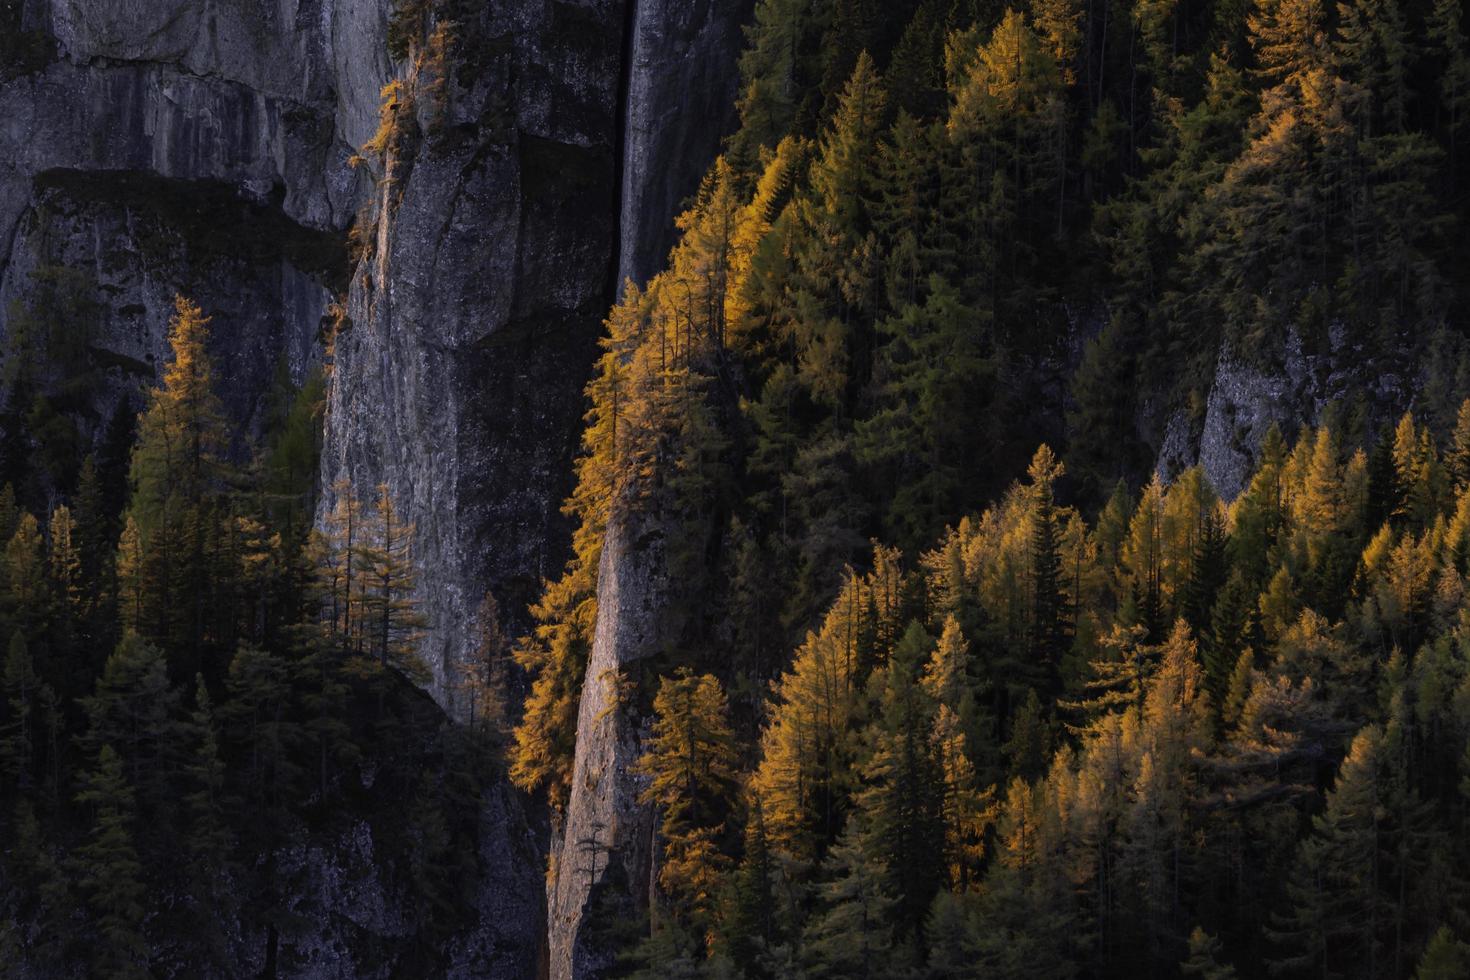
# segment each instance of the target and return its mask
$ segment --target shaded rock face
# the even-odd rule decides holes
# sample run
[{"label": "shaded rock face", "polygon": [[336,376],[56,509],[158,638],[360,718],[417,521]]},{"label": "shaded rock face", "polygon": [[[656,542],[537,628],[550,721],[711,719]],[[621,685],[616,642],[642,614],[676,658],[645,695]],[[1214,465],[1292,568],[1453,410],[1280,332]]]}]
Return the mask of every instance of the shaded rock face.
[{"label": "shaded rock face", "polygon": [[394,170],[373,211],[375,254],[358,268],[349,292],[349,324],[337,340],[322,485],[345,479],[360,490],[386,484],[415,526],[421,595],[430,626],[423,652],[435,676],[430,690],[453,710],[453,682],[474,634],[473,615],[486,591],[494,593],[513,633],[527,628],[524,611],[567,558],[569,532],[559,507],[570,489],[584,406],[582,393],[620,273],[644,278],[671,244],[677,204],[694,191],[732,117],[735,66],[750,0],[595,0],[579,3],[526,1],[485,5],[458,22],[451,60],[458,63],[439,102],[417,99],[415,127],[423,136]]},{"label": "shaded rock face", "polygon": [[[226,404],[246,433],[258,429],[261,402],[278,359],[285,355],[298,381],[311,358],[331,295],[347,277],[340,236],[361,192],[361,179],[346,166],[352,147],[374,118],[373,102],[351,109],[348,100],[363,71],[387,74],[381,41],[383,15],[364,19],[362,3],[201,3],[185,0],[28,0],[20,10],[20,24],[35,43],[28,58],[0,66],[0,335],[9,335],[9,318],[35,301],[37,272],[64,266],[76,273],[70,286],[94,313],[89,346],[104,375],[86,414],[102,417],[156,379],[164,363],[168,314],[174,292],[186,292],[215,317],[212,342]],[[82,437],[96,440],[98,427],[83,419]]]},{"label": "shaded rock face", "polygon": [[647,896],[652,873],[655,814],[637,799],[647,781],[633,770],[641,751],[642,731],[632,711],[619,703],[619,681],[626,667],[658,652],[671,634],[668,613],[670,587],[664,562],[664,538],[658,531],[642,531],[624,519],[615,519],[608,527],[599,569],[598,618],[578,711],[578,732],[570,796],[558,840],[553,841],[552,874],[548,890],[548,943],[551,980],[593,976],[610,964],[610,951],[598,944],[597,928],[618,917],[631,918]]},{"label": "shaded rock face", "polygon": [[[416,966],[402,954],[414,946],[417,908],[401,883],[402,871],[385,861],[371,821],[360,820],[338,835],[276,855],[281,875],[297,885],[285,912],[295,929],[278,939],[275,968],[277,977],[317,980],[371,980],[408,975],[429,969],[427,963]],[[484,873],[473,893],[472,925],[446,938],[443,974],[447,978],[520,978],[536,976],[540,942],[539,851],[536,838],[525,822],[520,801],[505,788],[486,793],[479,816],[479,861]],[[240,952],[244,975],[262,975],[271,945],[269,935],[242,935]]]},{"label": "shaded rock face", "polygon": [[731,122],[739,82],[735,66],[743,40],[742,27],[753,9],[754,0],[634,0],[630,29],[622,179],[621,233],[618,283],[629,278],[641,284],[656,272],[673,240],[673,221],[715,152],[718,137]]},{"label": "shaded rock face", "polygon": [[1263,441],[1273,423],[1281,427],[1283,435],[1291,441],[1298,425],[1319,425],[1324,409],[1335,400],[1363,398],[1363,406],[1379,419],[1388,419],[1411,400],[1399,377],[1369,365],[1383,363],[1365,358],[1361,348],[1348,345],[1346,330],[1333,329],[1327,351],[1306,355],[1299,335],[1290,334],[1278,364],[1270,368],[1250,364],[1222,347],[1203,417],[1192,422],[1182,410],[1169,419],[1158,461],[1159,475],[1169,480],[1189,466],[1198,464],[1223,500],[1232,500],[1247,487]]}]

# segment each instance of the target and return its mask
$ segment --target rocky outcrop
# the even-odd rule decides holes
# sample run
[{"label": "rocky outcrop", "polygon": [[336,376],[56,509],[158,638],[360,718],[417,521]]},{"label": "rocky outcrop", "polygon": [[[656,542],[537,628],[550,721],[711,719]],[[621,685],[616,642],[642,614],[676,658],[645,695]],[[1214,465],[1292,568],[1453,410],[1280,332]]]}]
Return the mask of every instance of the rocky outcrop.
[{"label": "rocky outcrop", "polygon": [[433,690],[443,704],[452,704],[452,681],[473,629],[472,614],[488,589],[519,630],[544,577],[557,573],[569,549],[560,503],[569,491],[583,408],[581,394],[620,272],[642,277],[671,243],[676,203],[696,187],[731,116],[731,87],[747,1],[600,0],[588,3],[513,3],[489,5],[473,20],[457,24],[450,59],[456,66],[439,102],[417,98],[415,124],[421,135],[401,185],[383,193],[375,214],[377,255],[358,269],[348,296],[349,327],[339,336],[323,473],[324,485],[346,476],[357,488],[386,483],[417,527],[420,589],[431,625],[424,651],[434,672]]},{"label": "rocky outcrop", "polygon": [[275,938],[252,931],[240,936],[239,962],[247,976],[265,975],[266,958],[274,947],[274,976],[315,980],[361,980],[430,974],[463,980],[488,977],[535,977],[540,949],[539,845],[522,814],[521,805],[504,786],[487,792],[481,803],[478,840],[481,875],[473,884],[473,906],[465,911],[466,926],[450,935],[432,959],[414,959],[419,914],[415,899],[404,885],[404,869],[395,867],[372,820],[361,819],[331,838],[315,840],[275,856],[279,876],[294,886],[280,919],[291,924]]},{"label": "rocky outcrop", "polygon": [[670,637],[669,607],[670,585],[664,560],[664,536],[658,531],[641,527],[635,519],[615,518],[608,528],[599,567],[598,614],[594,640],[583,683],[571,791],[559,838],[554,841],[548,903],[550,975],[553,980],[594,976],[609,963],[611,951],[599,945],[596,932],[618,916],[632,918],[648,896],[654,827],[652,810],[637,801],[645,782],[634,771],[642,740],[635,705],[625,704],[624,680],[631,665],[658,652]]},{"label": "rocky outcrop", "polygon": [[[480,595],[489,588],[516,617],[564,559],[566,536],[558,505],[569,489],[584,384],[600,324],[621,273],[643,277],[671,243],[677,204],[694,189],[731,119],[734,65],[751,0],[522,2],[483,6],[459,28],[446,115],[419,151],[388,215],[370,212],[384,248],[352,278],[323,473],[327,482],[346,475],[360,488],[387,482],[417,523],[435,693],[442,700]],[[92,413],[101,419],[163,364],[168,301],[182,289],[215,316],[215,355],[230,375],[225,398],[248,432],[278,357],[285,351],[297,377],[311,357],[329,305],[348,280],[344,263],[315,236],[341,234],[371,195],[372,177],[348,162],[377,126],[378,92],[393,74],[384,43],[390,0],[302,0],[292,3],[101,0],[28,0],[24,29],[50,38],[50,59],[0,83],[0,331],[12,301],[29,302],[34,271],[58,264],[89,271],[81,286],[99,311],[95,343],[110,366]]]},{"label": "rocky outcrop", "polygon": [[1289,440],[1299,425],[1318,423],[1326,406],[1338,399],[1358,400],[1371,415],[1385,418],[1404,408],[1410,399],[1397,375],[1381,370],[1381,358],[1370,369],[1360,346],[1349,346],[1345,329],[1335,328],[1325,351],[1306,355],[1299,335],[1292,331],[1276,364],[1270,367],[1248,361],[1226,348],[1221,348],[1203,417],[1193,424],[1182,409],[1169,419],[1157,466],[1166,480],[1196,462],[1223,499],[1231,500],[1246,488],[1265,436],[1273,424],[1279,425]]},{"label": "rocky outcrop", "polygon": [[[334,299],[342,295],[322,466],[324,485],[345,477],[361,492],[385,483],[416,527],[416,555],[435,699],[453,711],[453,680],[482,593],[493,591],[517,630],[544,577],[556,574],[570,549],[560,504],[570,489],[587,380],[603,318],[623,277],[646,278],[672,243],[678,206],[696,188],[732,121],[737,55],[753,0],[514,0],[457,4],[445,86],[418,99],[402,154],[390,171],[351,162],[377,128],[380,88],[395,76],[413,83],[414,66],[390,63],[384,45],[392,0],[15,0],[0,7],[0,30],[18,8],[26,45],[0,41],[0,335],[12,302],[23,308],[38,296],[35,273],[59,266],[81,271],[74,283],[96,314],[93,344],[105,375],[91,411],[100,419],[158,374],[165,356],[167,311],[174,291],[185,291],[215,317],[212,341],[225,400],[242,433],[250,433],[276,362],[284,355],[298,377],[314,357]],[[647,880],[649,827],[627,769],[638,748],[634,721],[607,707],[606,677],[590,673],[568,841],[604,823],[626,881]],[[657,541],[609,540],[596,664],[624,665],[655,641]],[[555,879],[557,961],[575,973],[596,967],[581,916],[593,875]],[[500,910],[493,889],[484,899],[518,950],[525,908]],[[470,941],[455,962],[522,976]],[[349,270],[340,243],[355,221],[369,252]],[[326,939],[315,975],[334,976]],[[494,887],[523,885],[502,874]],[[505,820],[520,806],[507,795]]]},{"label": "rocky outcrop", "polygon": [[104,377],[82,419],[83,438],[98,437],[95,424],[162,369],[171,295],[184,290],[214,316],[214,348],[227,404],[248,433],[278,358],[285,354],[298,379],[311,357],[326,309],[347,272],[340,238],[362,188],[346,161],[372,118],[374,102],[348,107],[363,72],[386,73],[381,15],[364,23],[362,3],[303,3],[288,17],[284,7],[252,3],[134,2],[130,0],[29,0],[20,24],[44,54],[0,73],[0,334],[7,334],[10,312],[36,300],[35,273],[58,267],[73,271],[69,286],[92,311],[88,342]]},{"label": "rocky outcrop", "polygon": [[622,170],[621,230],[618,282],[629,279],[641,284],[657,270],[673,241],[674,219],[715,153],[719,138],[731,123],[739,81],[735,63],[743,42],[742,26],[753,8],[754,0],[633,0]]}]

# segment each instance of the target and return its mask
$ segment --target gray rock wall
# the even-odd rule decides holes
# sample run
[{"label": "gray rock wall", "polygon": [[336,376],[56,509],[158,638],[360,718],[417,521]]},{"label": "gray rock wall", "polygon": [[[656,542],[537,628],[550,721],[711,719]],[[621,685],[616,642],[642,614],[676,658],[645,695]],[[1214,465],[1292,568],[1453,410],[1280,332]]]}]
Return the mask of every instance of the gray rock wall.
[{"label": "gray rock wall", "polygon": [[[363,73],[386,75],[380,3],[199,3],[191,0],[31,0],[26,7],[25,26],[54,36],[54,55],[37,70],[0,74],[0,336],[6,333],[13,305],[32,298],[31,274],[41,267],[67,265],[83,274],[87,298],[98,307],[94,341],[99,358],[125,366],[108,374],[91,407],[102,414],[149,383],[163,365],[168,310],[176,290],[188,293],[215,317],[213,352],[221,368],[226,403],[249,430],[278,357],[286,354],[298,377],[309,360],[331,295],[346,277],[339,237],[363,191],[360,177],[346,165],[355,143],[374,114],[376,86],[361,82]],[[373,87],[374,99],[349,109],[339,93]]]},{"label": "gray rock wall", "polygon": [[354,275],[348,305],[351,327],[339,338],[322,484],[346,477],[360,489],[385,481],[416,524],[422,594],[431,626],[424,652],[435,675],[432,691],[449,706],[456,663],[463,659],[479,600],[489,589],[518,631],[543,579],[557,574],[568,553],[569,532],[559,507],[569,490],[584,408],[582,393],[619,274],[646,276],[671,243],[677,204],[696,188],[732,118],[735,64],[750,0],[595,0],[583,3],[522,2],[486,6],[478,20],[458,25],[460,50],[474,55],[450,85],[441,120],[419,105],[426,137],[412,155],[409,177],[377,203],[379,254]]},{"label": "gray rock wall", "polygon": [[626,667],[657,652],[669,640],[667,600],[670,592],[664,560],[663,537],[655,531],[642,533],[623,519],[614,519],[607,532],[599,570],[598,615],[593,645],[583,683],[571,791],[559,838],[553,841],[552,874],[548,887],[548,922],[550,977],[556,980],[594,976],[610,963],[610,951],[597,945],[589,907],[595,886],[606,884],[604,917],[635,916],[648,895],[653,856],[654,813],[637,799],[647,782],[633,770],[641,751],[641,733],[634,712],[619,703],[619,682]]},{"label": "gray rock wall", "polygon": [[1272,367],[1250,363],[1224,347],[1220,350],[1203,417],[1193,424],[1181,409],[1168,420],[1157,464],[1160,475],[1169,480],[1189,466],[1198,464],[1223,500],[1232,500],[1247,487],[1266,434],[1274,423],[1290,443],[1300,425],[1318,425],[1327,406],[1335,400],[1348,408],[1361,398],[1361,407],[1379,422],[1389,421],[1414,400],[1398,376],[1381,370],[1387,359],[1363,357],[1362,348],[1348,345],[1345,329],[1333,329],[1327,351],[1305,354],[1300,337],[1294,331],[1287,339],[1281,359]]}]

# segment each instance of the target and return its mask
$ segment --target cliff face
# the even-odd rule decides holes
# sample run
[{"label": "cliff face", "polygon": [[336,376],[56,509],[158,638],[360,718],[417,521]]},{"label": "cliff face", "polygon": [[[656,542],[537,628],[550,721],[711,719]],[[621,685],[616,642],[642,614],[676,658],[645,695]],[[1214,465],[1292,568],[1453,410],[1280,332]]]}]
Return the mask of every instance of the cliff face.
[{"label": "cliff face", "polygon": [[[350,325],[338,338],[322,484],[346,477],[358,488],[386,483],[417,525],[421,586],[432,628],[424,651],[435,673],[433,692],[452,711],[455,667],[469,647],[473,614],[487,589],[513,617],[537,596],[542,578],[556,574],[568,548],[559,506],[569,489],[584,405],[581,396],[606,311],[623,277],[646,278],[673,241],[673,217],[710,162],[731,114],[741,24],[752,6],[749,0],[632,0],[622,3],[500,5],[457,27],[460,45],[486,54],[430,104],[415,103],[416,146],[383,167],[394,176],[375,205],[375,254],[353,277],[348,306]],[[548,894],[550,968],[552,977],[594,976],[606,957],[585,921],[593,890],[622,909],[648,886],[653,826],[630,769],[639,752],[636,722],[612,704],[618,667],[652,651],[658,639],[660,552],[653,538],[636,541],[620,527],[610,534],[604,553],[597,639],[581,703],[573,798],[553,848]]]},{"label": "cliff face", "polygon": [[338,338],[322,484],[346,477],[359,489],[386,483],[417,525],[422,591],[431,625],[424,652],[434,672],[433,693],[451,708],[453,678],[473,632],[473,613],[487,589],[520,629],[524,610],[566,558],[568,533],[559,506],[569,491],[583,408],[582,396],[603,319],[622,275],[645,276],[671,243],[675,213],[711,160],[731,115],[736,60],[749,0],[597,0],[582,3],[528,1],[485,6],[457,23],[455,48],[466,57],[432,107],[418,99],[413,127],[419,134],[368,218],[376,224],[376,254],[357,269],[348,295],[349,325]]},{"label": "cliff face", "polygon": [[553,980],[593,976],[610,963],[610,951],[600,946],[596,933],[619,918],[631,920],[646,900],[652,874],[654,822],[651,810],[636,800],[646,782],[632,770],[641,752],[639,721],[620,701],[619,683],[623,668],[658,651],[670,634],[667,611],[670,588],[664,562],[664,540],[660,533],[617,518],[607,531],[599,569],[598,618],[578,711],[578,733],[570,797],[558,839],[553,840],[548,895],[549,972]]},{"label": "cliff face", "polygon": [[372,116],[372,105],[353,106],[363,71],[385,71],[380,16],[362,24],[362,3],[303,4],[288,17],[285,5],[99,0],[32,0],[8,6],[6,30],[31,42],[27,55],[0,64],[0,334],[8,334],[10,318],[43,302],[37,284],[50,270],[68,268],[65,291],[87,309],[88,357],[101,376],[79,423],[83,438],[95,438],[102,421],[157,374],[166,352],[166,324],[174,291],[185,291],[216,316],[213,343],[226,404],[250,428],[278,358],[285,354],[297,378],[308,361],[333,288],[346,278],[340,232],[352,212],[361,182],[345,163]]},{"label": "cliff face", "polygon": [[1230,501],[1247,488],[1267,432],[1274,423],[1288,439],[1294,438],[1299,425],[1319,425],[1329,404],[1351,405],[1379,423],[1389,422],[1413,401],[1413,393],[1402,377],[1385,368],[1388,359],[1365,357],[1363,345],[1351,343],[1344,328],[1333,329],[1327,350],[1306,354],[1299,335],[1291,333],[1279,362],[1269,367],[1251,364],[1222,346],[1202,417],[1193,421],[1180,409],[1168,420],[1156,468],[1168,480],[1190,466],[1198,464],[1222,498]]}]

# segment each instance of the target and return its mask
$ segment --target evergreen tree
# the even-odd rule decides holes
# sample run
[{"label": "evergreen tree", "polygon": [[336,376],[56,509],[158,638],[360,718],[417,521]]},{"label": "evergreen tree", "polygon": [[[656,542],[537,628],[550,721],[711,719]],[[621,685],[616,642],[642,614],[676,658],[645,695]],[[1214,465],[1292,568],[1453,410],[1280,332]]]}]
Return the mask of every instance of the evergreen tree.
[{"label": "evergreen tree", "polygon": [[369,673],[393,668],[420,685],[430,678],[430,670],[418,653],[418,643],[427,620],[419,613],[416,592],[416,574],[411,549],[416,526],[402,520],[388,488],[385,484],[378,487],[376,502],[356,546],[355,564],[359,569],[360,592],[357,601],[360,608],[357,620],[361,633],[352,665],[358,672]]},{"label": "evergreen tree", "polygon": [[[146,411],[140,416],[130,471],[132,494],[128,517],[136,528],[135,541],[125,533],[119,560],[125,582],[143,601],[137,625],[152,639],[170,642],[198,658],[212,609],[208,607],[224,590],[217,589],[210,525],[217,519],[225,467],[223,455],[229,445],[222,409],[213,387],[213,366],[206,350],[209,320],[198,306],[178,295],[169,327],[171,359],[164,370],[162,386],[152,391]],[[147,587],[138,588],[139,576],[146,577]]]},{"label": "evergreen tree", "polygon": [[718,681],[711,675],[696,676],[685,667],[673,676],[662,679],[654,704],[656,717],[646,753],[639,759],[638,770],[650,780],[639,801],[658,806],[661,818],[660,829],[664,844],[658,882],[670,897],[681,920],[705,931],[711,926],[719,878],[726,862],[718,847],[735,787],[735,748],[728,722],[726,697]]},{"label": "evergreen tree", "polygon": [[944,807],[945,773],[935,750],[950,752],[952,764],[957,746],[936,745],[926,736],[934,708],[918,682],[919,667],[927,658],[933,642],[917,623],[911,623],[883,671],[876,675],[880,716],[869,735],[874,751],[863,771],[867,784],[856,800],[868,835],[860,839],[869,858],[885,869],[886,892],[896,901],[897,934],[903,938],[917,937],[943,876],[946,834]]},{"label": "evergreen tree", "polygon": [[773,882],[777,869],[766,832],[763,808],[758,797],[752,802],[745,830],[743,858],[734,872],[728,909],[720,927],[720,945],[733,963],[748,966],[757,963],[762,954],[773,947],[781,936]]},{"label": "evergreen tree", "polygon": [[92,808],[93,818],[88,842],[78,849],[76,860],[78,884],[95,919],[98,936],[92,948],[92,964],[98,975],[113,978],[142,978],[149,975],[146,968],[147,950],[143,932],[146,891],[142,865],[134,843],[135,809],[133,791],[125,775],[122,760],[110,746],[104,744],[98,755],[97,767],[87,777],[76,801]]},{"label": "evergreen tree", "polygon": [[26,513],[20,515],[13,534],[4,548],[4,562],[8,587],[5,592],[6,610],[13,627],[23,629],[29,638],[38,639],[45,633],[51,621],[51,596],[46,570],[46,558],[39,525],[34,516]]},{"label": "evergreen tree", "polygon": [[1324,812],[1313,820],[1313,833],[1301,846],[1287,886],[1292,906],[1274,935],[1288,955],[1280,961],[1282,968],[1336,970],[1363,963],[1371,976],[1383,957],[1382,941],[1387,915],[1378,886],[1381,870],[1382,825],[1381,804],[1382,729],[1371,726],[1358,733],[1338,775]]},{"label": "evergreen tree", "polygon": [[1470,947],[1456,939],[1454,933],[1447,927],[1441,927],[1434,935],[1419,962],[1415,980],[1449,980],[1466,975],[1470,970]]},{"label": "evergreen tree", "polygon": [[1031,550],[1033,596],[1032,651],[1039,671],[1040,691],[1051,700],[1061,691],[1061,662],[1068,646],[1066,632],[1068,599],[1063,589],[1059,535],[1053,497],[1053,484],[1065,471],[1047,446],[1043,445],[1034,456],[1029,471],[1034,497],[1032,519]]},{"label": "evergreen tree", "polygon": [[897,317],[879,323],[878,332],[888,342],[880,349],[876,376],[879,408],[858,426],[860,458],[887,474],[893,488],[889,510],[889,523],[905,542],[918,543],[921,534],[954,518],[961,509],[964,491],[973,479],[974,447],[983,441],[983,431],[977,430],[973,420],[985,417],[989,390],[995,378],[995,362],[989,355],[982,315],[964,305],[957,291],[939,276],[929,279],[924,303],[905,306]]},{"label": "evergreen tree", "polygon": [[164,802],[175,729],[173,715],[178,698],[170,685],[162,651],[130,632],[109,656],[90,696],[79,699],[88,720],[88,727],[76,740],[84,754],[95,757],[106,746],[119,761],[130,787],[129,793],[137,792],[146,806]]},{"label": "evergreen tree", "polygon": [[891,976],[890,965],[893,954],[892,914],[895,902],[886,890],[887,870],[881,862],[874,860],[862,841],[867,832],[856,817],[840,842],[833,847],[825,868],[828,880],[822,889],[822,908],[811,920],[803,938],[803,958],[809,965],[805,974],[812,977],[865,979]]},{"label": "evergreen tree", "polygon": [[35,758],[40,683],[23,633],[17,630],[11,637],[3,669],[3,686],[6,702],[5,721],[0,727],[0,765],[11,786],[24,793],[32,777]]}]

